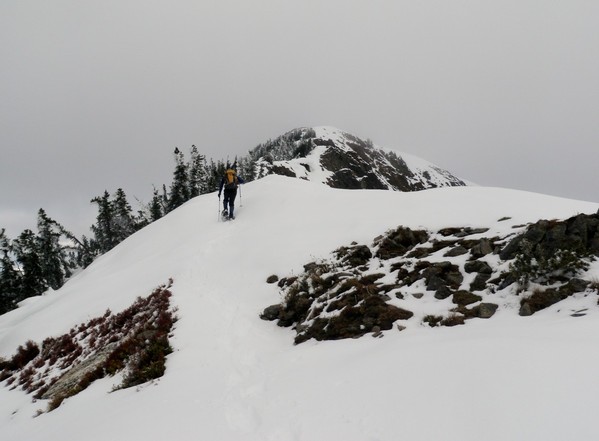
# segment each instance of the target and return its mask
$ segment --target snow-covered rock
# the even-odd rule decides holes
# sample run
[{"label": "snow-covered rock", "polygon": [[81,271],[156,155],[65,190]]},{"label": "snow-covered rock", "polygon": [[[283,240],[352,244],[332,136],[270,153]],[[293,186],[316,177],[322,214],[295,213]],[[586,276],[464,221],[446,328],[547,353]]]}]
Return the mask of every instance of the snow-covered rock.
[{"label": "snow-covered rock", "polygon": [[446,186],[464,186],[465,182],[439,167],[415,156],[376,146],[369,140],[364,140],[335,128],[329,127],[295,129],[255,148],[250,154],[256,162],[256,175],[260,177],[270,174],[276,174],[324,183],[334,188],[351,189],[385,189],[401,191],[413,191]]}]

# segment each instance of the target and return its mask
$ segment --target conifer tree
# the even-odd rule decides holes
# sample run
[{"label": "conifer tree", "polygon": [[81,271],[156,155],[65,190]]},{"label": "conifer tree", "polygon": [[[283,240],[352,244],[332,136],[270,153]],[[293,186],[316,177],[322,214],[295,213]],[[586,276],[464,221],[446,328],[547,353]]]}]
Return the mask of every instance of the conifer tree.
[{"label": "conifer tree", "polygon": [[44,282],[44,284],[54,289],[60,288],[64,283],[65,279],[71,275],[66,255],[59,242],[61,234],[61,230],[58,224],[53,220],[49,218],[43,209],[40,209],[38,213],[38,234],[36,238],[37,244],[37,252]]},{"label": "conifer tree", "polygon": [[131,207],[127,200],[126,194],[122,188],[119,188],[116,192],[114,198],[111,202],[112,218],[112,222],[115,240],[118,244],[123,241],[137,230],[136,224]]},{"label": "conifer tree", "polygon": [[173,179],[170,190],[168,200],[167,211],[170,212],[189,200],[189,185],[188,172],[183,153],[176,147],[174,151],[175,163],[175,167]]},{"label": "conifer tree", "polygon": [[164,209],[162,203],[163,201],[156,188],[154,188],[153,195],[152,199],[148,208],[149,220],[150,223],[155,221],[159,219],[163,216]]},{"label": "conifer tree", "polygon": [[188,167],[189,171],[189,193],[190,199],[206,192],[206,170],[205,157],[199,153],[195,145],[192,145],[190,159]]},{"label": "conifer tree", "polygon": [[21,290],[21,274],[16,271],[14,263],[11,257],[12,251],[12,246],[11,242],[5,233],[5,229],[0,230],[0,315],[16,308],[16,303],[20,300]]},{"label": "conifer tree", "polygon": [[112,203],[108,191],[105,191],[103,195],[92,199],[91,202],[98,204],[98,212],[96,224],[91,226],[91,229],[94,234],[94,240],[98,250],[101,254],[108,251],[118,244],[116,237],[114,224]]},{"label": "conifer tree", "polygon": [[167,189],[165,184],[163,184],[162,189],[161,201],[162,211],[163,215],[167,213],[168,212],[169,200]]},{"label": "conifer tree", "polygon": [[39,252],[37,236],[30,230],[26,228],[14,242],[13,247],[16,259],[20,267],[21,277],[21,290],[19,300],[41,294],[49,288],[44,279],[43,270]]},{"label": "conifer tree", "polygon": [[216,164],[211,158],[210,164],[207,168],[207,182],[208,192],[218,190],[219,185],[223,175],[226,169],[225,163],[220,159]]},{"label": "conifer tree", "polygon": [[80,240],[76,240],[79,246],[76,248],[75,261],[77,265],[82,268],[85,268],[91,264],[95,258],[99,253],[96,242],[87,238],[84,234]]}]

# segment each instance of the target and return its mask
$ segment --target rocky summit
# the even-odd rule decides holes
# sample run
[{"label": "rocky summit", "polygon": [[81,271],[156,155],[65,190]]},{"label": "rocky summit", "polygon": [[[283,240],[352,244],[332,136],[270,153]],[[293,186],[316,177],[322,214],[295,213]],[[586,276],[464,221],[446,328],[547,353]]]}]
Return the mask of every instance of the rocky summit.
[{"label": "rocky summit", "polygon": [[332,127],[297,128],[275,139],[261,144],[251,151],[250,155],[256,166],[258,179],[271,173],[325,183],[333,188],[350,189],[385,189],[399,191],[416,191],[430,188],[467,185],[462,180],[433,164],[416,157],[375,146],[370,140],[366,140]]}]

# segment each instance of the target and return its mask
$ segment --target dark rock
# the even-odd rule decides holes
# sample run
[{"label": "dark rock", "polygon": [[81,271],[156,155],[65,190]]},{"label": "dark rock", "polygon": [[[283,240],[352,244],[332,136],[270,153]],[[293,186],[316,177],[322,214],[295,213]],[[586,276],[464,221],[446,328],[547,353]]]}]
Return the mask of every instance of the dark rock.
[{"label": "dark rock", "polygon": [[303,321],[305,319],[313,301],[307,294],[291,296],[281,310],[278,317],[277,325],[284,327],[292,326],[294,323]]},{"label": "dark rock", "polygon": [[482,300],[482,297],[465,290],[461,290],[454,293],[452,299],[453,303],[460,305],[468,305]]},{"label": "dark rock", "polygon": [[459,270],[455,271],[452,271],[448,272],[445,276],[445,280],[448,282],[449,286],[455,289],[459,288],[459,287],[463,281],[463,276]]},{"label": "dark rock", "polygon": [[520,309],[519,311],[519,315],[522,316],[531,316],[533,313],[531,306],[527,303],[523,303],[525,304],[522,304]]},{"label": "dark rock", "polygon": [[586,281],[579,278],[573,278],[569,281],[558,290],[560,294],[563,298],[570,296],[575,293],[580,292],[584,292],[587,288],[590,283]]},{"label": "dark rock", "polygon": [[320,266],[315,262],[311,262],[309,263],[304,265],[303,267],[305,272],[309,273],[311,272],[315,272],[315,270]]},{"label": "dark rock", "polygon": [[452,295],[452,291],[446,286],[443,286],[436,290],[434,297],[440,300],[446,299],[447,298]]},{"label": "dark rock", "polygon": [[374,274],[370,274],[362,277],[359,281],[361,284],[366,285],[370,285],[372,284],[376,281],[386,276],[382,273],[376,273]]},{"label": "dark rock", "polygon": [[449,236],[453,236],[461,232],[463,230],[460,228],[455,227],[452,227],[448,228],[444,228],[439,230],[439,232],[442,236],[446,237]]},{"label": "dark rock", "polygon": [[272,169],[272,173],[284,176],[291,177],[296,177],[296,175],[294,171],[284,166],[280,165],[273,165],[271,171]]},{"label": "dark rock", "polygon": [[442,287],[447,287],[447,282],[443,279],[437,275],[433,275],[428,278],[426,288],[427,286],[427,290],[431,291],[435,291]]},{"label": "dark rock", "polygon": [[474,228],[468,227],[462,228],[458,228],[452,227],[454,228],[446,228],[439,230],[439,233],[445,237],[450,236],[460,237],[458,238],[465,237],[470,235],[481,234],[487,232],[489,228]]},{"label": "dark rock", "polygon": [[529,297],[521,301],[520,315],[531,315],[538,311],[546,308],[562,300],[563,298],[557,290],[551,288],[544,291],[536,291]]},{"label": "dark rock", "polygon": [[458,289],[463,280],[463,277],[457,265],[454,265],[447,261],[432,263],[422,273],[422,277],[424,277],[426,284],[428,290],[434,291],[438,289],[442,286],[446,286],[448,285],[454,289]]},{"label": "dark rock", "polygon": [[279,281],[279,277],[276,275],[270,275],[266,280],[266,281],[268,284],[272,284],[277,282]]},{"label": "dark rock", "polygon": [[599,255],[599,214],[591,215],[581,214],[562,221],[555,221],[541,220],[534,224],[529,226],[525,232],[512,239],[500,253],[501,260],[510,260],[515,258],[517,254],[524,251],[523,242],[530,245],[532,256],[537,258],[543,256],[551,256],[558,250],[568,250],[580,253],[587,253]]},{"label": "dark rock", "polygon": [[313,338],[320,340],[331,340],[358,337],[370,332],[386,330],[391,329],[395,321],[400,320],[406,320],[412,317],[413,313],[386,303],[380,296],[372,295],[359,304],[354,306],[348,306],[342,309],[339,315],[327,319],[317,318],[313,321],[313,325],[296,337],[295,342],[300,343],[308,339]]},{"label": "dark rock", "polygon": [[439,240],[433,239],[430,243],[432,247],[431,252],[436,252],[440,250],[445,248],[452,247],[457,243],[455,240]]},{"label": "dark rock", "polygon": [[376,253],[376,257],[383,259],[389,259],[405,255],[409,251],[416,246],[426,242],[429,237],[427,232],[423,230],[411,230],[410,228],[400,227],[395,230],[387,234],[382,240],[379,245],[379,249]]},{"label": "dark rock", "polygon": [[427,257],[431,254],[433,248],[429,247],[419,247],[414,249],[405,256],[409,258],[421,259]]},{"label": "dark rock", "polygon": [[398,289],[402,287],[402,285],[398,284],[384,284],[386,285],[381,285],[378,287],[381,292],[388,293],[391,291]]},{"label": "dark rock", "polygon": [[358,246],[346,247],[342,247],[337,250],[337,257],[341,258],[342,262],[346,263],[352,267],[356,267],[366,265],[372,257],[372,253],[368,246],[364,245],[356,245]]},{"label": "dark rock", "polygon": [[473,291],[481,291],[487,288],[487,281],[490,279],[491,275],[489,274],[485,274],[479,273],[470,285],[470,290]]},{"label": "dark rock", "polygon": [[476,259],[492,253],[493,251],[493,245],[489,239],[481,239],[478,244],[471,248],[471,253],[473,258]]},{"label": "dark rock", "polygon": [[298,277],[294,276],[293,277],[289,277],[285,279],[285,286],[289,286],[296,282],[298,279]]},{"label": "dark rock", "polygon": [[275,304],[265,308],[260,317],[262,320],[273,321],[278,319],[280,314],[282,311],[283,307],[279,304]]},{"label": "dark rock", "polygon": [[492,282],[490,279],[489,283],[492,283],[497,282],[498,286],[498,290],[501,290],[506,288],[512,284],[518,282],[518,277],[510,272],[511,273],[502,274],[498,279],[494,279]]},{"label": "dark rock", "polygon": [[468,253],[468,249],[463,246],[459,245],[451,249],[443,255],[445,256],[443,257],[455,257],[466,254]]},{"label": "dark rock", "polygon": [[465,227],[463,233],[465,236],[472,235],[481,234],[486,233],[490,229],[485,227],[477,228]]},{"label": "dark rock", "polygon": [[476,260],[472,261],[466,262],[464,268],[467,273],[473,273],[473,272],[486,274],[490,275],[493,271],[491,267],[488,263],[483,261]]},{"label": "dark rock", "polygon": [[493,316],[498,308],[498,304],[488,303],[481,303],[478,307],[478,317],[480,318],[487,319]]}]

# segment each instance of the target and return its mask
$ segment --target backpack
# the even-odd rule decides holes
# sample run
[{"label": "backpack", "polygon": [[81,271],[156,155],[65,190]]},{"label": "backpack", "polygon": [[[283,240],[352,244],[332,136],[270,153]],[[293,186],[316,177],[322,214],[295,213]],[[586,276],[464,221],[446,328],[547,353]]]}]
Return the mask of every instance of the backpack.
[{"label": "backpack", "polygon": [[238,181],[236,173],[236,171],[232,169],[227,169],[225,172],[224,177],[224,181],[225,183],[224,188],[227,189],[236,189],[238,185]]}]

